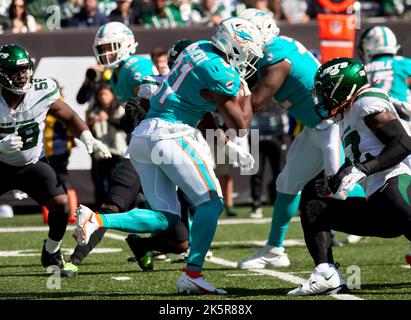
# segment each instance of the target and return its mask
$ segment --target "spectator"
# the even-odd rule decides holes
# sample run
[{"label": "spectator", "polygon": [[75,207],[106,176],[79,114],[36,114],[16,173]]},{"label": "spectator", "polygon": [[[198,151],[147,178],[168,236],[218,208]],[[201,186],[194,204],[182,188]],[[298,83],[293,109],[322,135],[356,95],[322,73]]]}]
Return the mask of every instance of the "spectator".
[{"label": "spectator", "polygon": [[137,12],[135,12],[131,6],[132,2],[132,0],[117,0],[116,3],[116,8],[111,12],[109,16],[109,20],[112,21],[120,22],[128,26],[131,25],[140,23],[140,17]]},{"label": "spectator", "polygon": [[50,8],[53,6],[59,7],[59,0],[27,0],[25,1],[26,5],[27,13],[35,17],[37,23],[44,27],[43,28],[47,26],[47,20],[50,16],[51,14],[52,13],[48,12],[48,8]]},{"label": "spectator", "polygon": [[[217,0],[202,0],[201,2],[194,6],[192,14],[194,22],[200,24],[208,26],[218,26],[223,19],[224,6],[222,3]],[[198,16],[194,18],[194,15]]]},{"label": "spectator", "polygon": [[144,24],[148,27],[154,26],[156,29],[161,28],[172,28],[184,25],[179,9],[174,5],[168,5],[168,0],[152,0],[152,4],[151,8],[146,8],[143,13],[143,18]]},{"label": "spectator", "polygon": [[98,4],[97,0],[84,0],[84,4],[79,13],[73,16],[73,19],[69,23],[70,26],[82,28],[83,27],[100,26],[108,22],[108,18],[98,10]]},{"label": "spectator", "polygon": [[163,48],[155,48],[151,53],[151,59],[153,62],[158,71],[161,76],[165,76],[170,70],[168,66],[168,62],[167,53]]},{"label": "spectator", "polygon": [[60,8],[62,16],[61,27],[65,27],[69,26],[70,22],[73,18],[73,16],[79,13],[83,5],[83,0],[68,0],[63,2],[60,6]]},{"label": "spectator", "polygon": [[298,23],[304,23],[309,21],[309,17],[307,14],[307,4],[306,0],[281,0],[281,9],[286,21],[291,24]]},{"label": "spectator", "polygon": [[98,159],[93,157],[92,162],[92,177],[95,188],[95,206],[98,207],[106,200],[111,182],[111,174],[116,165],[119,163],[127,147],[126,134],[120,127],[120,119],[125,113],[124,108],[120,106],[115,98],[112,90],[108,84],[104,84],[97,89],[95,97],[95,104],[88,110],[86,115],[87,123],[92,130],[95,137],[99,137],[102,142],[106,144],[112,154],[112,158],[108,159]]},{"label": "spectator", "polygon": [[76,99],[79,104],[89,103],[92,104],[97,89],[101,84],[106,83],[110,80],[111,76],[111,70],[104,70],[104,68],[99,65],[95,65],[87,69],[84,81],[77,94]]},{"label": "spectator", "polygon": [[9,17],[11,21],[11,28],[13,33],[23,33],[40,31],[42,26],[37,25],[35,20],[33,16],[27,14],[26,9],[26,5],[24,0],[13,0],[9,8]]}]

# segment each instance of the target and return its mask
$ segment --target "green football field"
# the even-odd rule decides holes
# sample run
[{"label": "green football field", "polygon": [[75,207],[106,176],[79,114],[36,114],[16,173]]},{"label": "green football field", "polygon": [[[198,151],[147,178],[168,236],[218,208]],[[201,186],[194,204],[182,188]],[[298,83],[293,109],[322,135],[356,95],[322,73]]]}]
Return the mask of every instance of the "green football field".
[{"label": "green football field", "polygon": [[[350,284],[359,287],[344,295],[297,298],[286,297],[286,293],[308,277],[313,269],[313,264],[304,243],[300,221],[292,221],[287,235],[287,252],[292,263],[292,267],[273,270],[241,270],[234,268],[237,261],[251,254],[265,242],[270,224],[271,207],[264,207],[265,220],[248,220],[249,208],[240,208],[239,216],[235,218],[222,217],[212,246],[212,257],[206,262],[204,274],[207,280],[228,291],[228,296],[218,296],[198,297],[194,299],[251,300],[313,299],[362,299],[411,300],[411,270],[404,266],[404,255],[410,250],[406,238],[388,239],[367,238],[355,245],[346,245],[334,249],[335,260],[340,263],[340,269]],[[125,234],[115,231],[109,231],[96,252],[89,255],[81,266],[79,276],[74,278],[58,278],[46,272],[39,262],[42,244],[47,235],[47,227],[43,224],[41,214],[36,215],[19,215],[12,218],[0,219],[0,299],[124,299],[159,300],[193,299],[176,294],[175,283],[184,264],[173,262],[178,255],[170,255],[171,262],[155,261],[155,271],[142,272],[136,264],[126,262],[131,253],[123,239]],[[62,247],[67,259],[75,245],[71,229],[66,232]],[[343,240],[347,235],[340,233],[338,239]]]}]

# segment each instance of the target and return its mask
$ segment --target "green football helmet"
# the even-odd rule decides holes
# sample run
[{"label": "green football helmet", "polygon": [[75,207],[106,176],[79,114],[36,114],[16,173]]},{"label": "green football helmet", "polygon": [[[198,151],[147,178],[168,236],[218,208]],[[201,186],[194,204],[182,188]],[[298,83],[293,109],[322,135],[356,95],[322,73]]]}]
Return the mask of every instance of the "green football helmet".
[{"label": "green football helmet", "polygon": [[187,47],[193,43],[194,43],[194,41],[187,39],[181,39],[183,40],[179,40],[175,43],[173,45],[168,51],[167,55],[168,61],[168,65],[169,69],[171,69],[177,58],[180,53]]},{"label": "green football helmet", "polygon": [[322,119],[328,119],[342,113],[350,107],[350,100],[361,88],[368,84],[367,75],[363,65],[355,60],[350,58],[337,58],[329,61],[322,65],[318,70],[315,76],[313,93],[313,97],[316,111]]},{"label": "green football helmet", "polygon": [[14,44],[7,45],[0,46],[0,86],[18,95],[23,95],[31,88],[33,81],[33,63],[27,51],[23,48]]}]

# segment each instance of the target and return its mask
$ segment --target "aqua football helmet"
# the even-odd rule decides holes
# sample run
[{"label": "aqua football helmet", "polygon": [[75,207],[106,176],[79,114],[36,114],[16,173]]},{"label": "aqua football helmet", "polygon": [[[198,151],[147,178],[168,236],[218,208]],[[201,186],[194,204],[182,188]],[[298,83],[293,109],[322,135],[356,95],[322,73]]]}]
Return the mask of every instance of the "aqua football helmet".
[{"label": "aqua football helmet", "polygon": [[100,27],[95,36],[93,48],[95,56],[99,64],[107,68],[113,69],[119,65],[124,60],[134,53],[138,44],[135,40],[133,33],[127,26],[119,22],[109,22]]},{"label": "aqua football helmet", "polygon": [[400,47],[397,43],[396,37],[392,30],[385,26],[374,26],[364,31],[361,36],[358,45],[358,51],[360,56],[364,63],[368,63],[374,56],[386,54],[393,55],[397,54]]},{"label": "aqua football helmet", "polygon": [[246,19],[240,18],[229,18],[221,22],[221,23],[216,29],[211,39],[212,42],[215,47],[225,54],[228,63],[238,70],[241,76],[246,79],[252,75],[256,70],[255,66],[258,60],[263,57],[263,39],[261,33],[255,25]]},{"label": "aqua football helmet", "polygon": [[268,43],[272,41],[273,38],[279,35],[280,30],[277,24],[272,12],[259,10],[254,8],[244,10],[239,17],[247,20],[253,23],[260,31],[263,37],[264,43]]}]

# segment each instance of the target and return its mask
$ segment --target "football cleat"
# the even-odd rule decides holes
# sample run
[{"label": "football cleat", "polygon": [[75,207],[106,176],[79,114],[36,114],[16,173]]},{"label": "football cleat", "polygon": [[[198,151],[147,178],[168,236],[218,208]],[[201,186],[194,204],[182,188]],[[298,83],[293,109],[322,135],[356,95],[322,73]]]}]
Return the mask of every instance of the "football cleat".
[{"label": "football cleat", "polygon": [[43,249],[42,247],[41,262],[44,268],[54,265],[58,266],[61,269],[64,263],[64,259],[60,249],[54,253],[50,253],[46,251],[45,245],[47,240],[44,240]]},{"label": "football cleat", "polygon": [[90,237],[100,227],[96,218],[96,213],[92,211],[92,210],[85,206],[80,204],[78,208],[75,210],[76,214],[77,223],[76,224],[75,232],[73,236],[76,240],[79,245],[83,246],[88,244]]},{"label": "football cleat", "polygon": [[345,244],[356,244],[360,242],[363,238],[362,236],[352,235],[348,235],[346,239],[344,241]]},{"label": "football cleat", "polygon": [[405,260],[406,264],[411,266],[411,252],[406,255],[405,256]]},{"label": "football cleat", "polygon": [[263,211],[261,207],[257,207],[259,208],[255,208],[250,214],[250,218],[255,219],[260,219],[264,217],[263,215]]},{"label": "football cleat", "polygon": [[126,239],[127,244],[128,244],[130,249],[133,253],[135,258],[135,260],[143,271],[150,271],[154,269],[154,263],[151,252],[145,250],[141,243],[141,238],[136,234],[129,234]]},{"label": "football cleat", "polygon": [[78,275],[79,268],[78,267],[78,266],[70,262],[65,262],[61,271],[61,276],[64,277],[74,277]]},{"label": "football cleat", "polygon": [[343,293],[347,291],[347,287],[344,279],[340,274],[337,269],[331,268],[325,272],[320,272],[316,269],[311,275],[309,279],[307,280],[297,288],[290,291],[287,295],[292,296],[302,296],[313,295],[330,294],[334,294]]},{"label": "football cleat", "polygon": [[284,251],[284,247],[274,247],[267,245],[259,250],[252,256],[246,259],[242,260],[238,262],[237,268],[242,269],[260,269],[269,268],[286,267],[290,266],[290,261],[287,254]]},{"label": "football cleat", "polygon": [[224,295],[228,293],[224,290],[215,288],[213,285],[204,280],[204,279],[200,272],[195,276],[189,276],[184,269],[182,273],[176,284],[176,287],[179,293],[185,295]]}]

